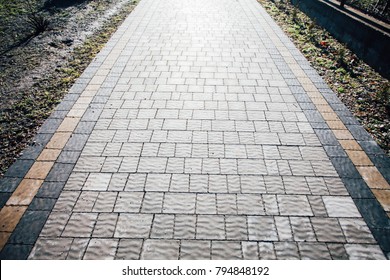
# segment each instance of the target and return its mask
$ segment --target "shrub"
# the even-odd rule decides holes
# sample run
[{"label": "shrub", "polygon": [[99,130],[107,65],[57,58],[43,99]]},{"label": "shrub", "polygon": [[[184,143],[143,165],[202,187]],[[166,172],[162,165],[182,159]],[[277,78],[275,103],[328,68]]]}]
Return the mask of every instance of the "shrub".
[{"label": "shrub", "polygon": [[41,5],[40,1],[24,0],[24,2],[26,13],[26,22],[33,30],[33,35],[39,35],[39,34],[44,32],[48,27],[50,23],[50,22],[46,17],[40,10],[40,5]]},{"label": "shrub", "polygon": [[27,23],[32,27],[34,31],[34,35],[37,35],[44,32],[48,27],[50,23],[50,21],[42,14],[36,14],[35,13],[27,15]]}]

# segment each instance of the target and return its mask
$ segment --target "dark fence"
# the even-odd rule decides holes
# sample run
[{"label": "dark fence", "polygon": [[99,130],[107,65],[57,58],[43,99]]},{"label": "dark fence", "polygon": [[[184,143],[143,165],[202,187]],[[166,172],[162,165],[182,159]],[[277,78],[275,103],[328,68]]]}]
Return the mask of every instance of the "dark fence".
[{"label": "dark fence", "polygon": [[387,27],[370,21],[353,13],[351,13],[325,0],[291,0],[291,2],[299,7],[304,12],[313,19],[320,25],[329,31],[335,38],[344,43],[357,55],[382,75],[388,79],[390,78],[390,53],[389,49],[390,43],[390,33]]},{"label": "dark fence", "polygon": [[348,5],[355,8],[360,10],[363,12],[373,16],[388,23],[390,22],[390,14],[389,12],[390,0],[346,0],[346,5]]}]

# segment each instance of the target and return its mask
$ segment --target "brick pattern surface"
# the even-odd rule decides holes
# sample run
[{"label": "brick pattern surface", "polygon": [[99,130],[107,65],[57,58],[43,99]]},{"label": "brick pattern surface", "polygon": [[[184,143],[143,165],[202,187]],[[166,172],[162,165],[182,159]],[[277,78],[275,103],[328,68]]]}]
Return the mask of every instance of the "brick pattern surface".
[{"label": "brick pattern surface", "polygon": [[[312,104],[305,93],[299,91],[300,81],[284,76],[289,68],[282,58],[281,45],[287,40],[261,7],[253,0],[142,0],[78,81],[86,86],[73,86],[73,94],[79,95],[69,106],[67,116],[59,126],[48,145],[50,150],[41,154],[42,163],[34,165],[30,180],[46,179],[38,191],[37,200],[34,205],[42,208],[54,199],[58,199],[44,226],[30,254],[29,259],[348,259],[381,259],[385,258],[329,158],[329,151],[322,145],[338,142],[312,123],[313,118],[322,119],[321,115],[304,111],[304,104]],[[352,157],[370,161],[365,156],[352,150],[354,143],[346,134],[338,136],[350,148]],[[339,131],[345,126],[330,111],[327,115],[328,125]],[[45,158],[57,160],[52,169],[45,164]],[[59,193],[54,185],[62,182],[63,191]],[[1,222],[3,228],[14,222],[10,219]],[[315,104],[322,107],[328,113],[327,102]],[[10,205],[1,209],[5,216]],[[289,42],[286,48],[296,51]]]}]

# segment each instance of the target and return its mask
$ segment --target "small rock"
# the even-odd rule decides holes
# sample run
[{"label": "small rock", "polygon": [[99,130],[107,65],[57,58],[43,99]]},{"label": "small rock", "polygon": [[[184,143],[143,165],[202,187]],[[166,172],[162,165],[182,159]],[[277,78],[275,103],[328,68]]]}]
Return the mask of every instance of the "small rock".
[{"label": "small rock", "polygon": [[51,42],[49,42],[48,45],[52,47],[57,48],[59,47],[57,43],[53,41]]},{"label": "small rock", "polygon": [[63,43],[68,46],[71,46],[73,43],[73,39],[67,38],[68,39],[63,39],[62,42]]}]

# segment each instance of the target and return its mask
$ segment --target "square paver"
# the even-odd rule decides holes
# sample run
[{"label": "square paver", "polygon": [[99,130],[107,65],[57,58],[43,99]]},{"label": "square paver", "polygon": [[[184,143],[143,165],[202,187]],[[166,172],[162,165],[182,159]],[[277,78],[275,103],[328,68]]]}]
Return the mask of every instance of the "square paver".
[{"label": "square paver", "polygon": [[66,259],[67,255],[72,243],[72,238],[39,238],[29,256],[29,259],[44,260],[51,260],[55,259],[58,260],[62,260]]},{"label": "square paver", "polygon": [[92,234],[92,237],[105,238],[112,238],[114,234],[117,221],[118,217],[118,214],[114,213],[100,213],[98,217],[97,221]]},{"label": "square paver", "polygon": [[243,258],[242,254],[241,243],[241,242],[218,241],[217,241],[212,241],[212,259],[215,260],[239,260]]},{"label": "square paver", "polygon": [[179,251],[180,241],[176,240],[158,240],[149,239],[145,240],[141,254],[141,259],[146,260],[179,260]]},{"label": "square paver", "polygon": [[118,221],[116,227],[114,237],[119,238],[148,238],[149,236],[152,224],[153,215],[145,214],[128,214],[124,213],[119,215]]},{"label": "square paver", "polygon": [[152,238],[161,239],[171,239],[173,238],[174,228],[174,215],[167,215],[163,214],[165,215],[155,215],[152,228],[151,235]]},{"label": "square paver", "polygon": [[225,230],[225,224],[224,217],[219,215],[199,215],[197,219],[196,238],[197,239],[215,240],[216,239],[222,240],[226,239]]},{"label": "square paver", "polygon": [[101,259],[109,260],[113,260],[115,257],[116,251],[118,244],[118,239],[91,239],[88,246],[83,259],[90,260],[103,260]]},{"label": "square paver", "polygon": [[188,240],[183,240],[181,243],[180,250],[180,260],[206,260],[211,258],[211,241]]},{"label": "square paver", "polygon": [[304,195],[278,195],[277,198],[280,211],[281,215],[296,216],[312,216],[313,214],[310,205],[306,196]]},{"label": "square paver", "polygon": [[279,240],[276,228],[274,219],[272,217],[258,216],[249,216],[248,219],[248,226],[249,240],[264,241],[277,241]]},{"label": "square paver", "polygon": [[104,191],[106,191],[110,182],[112,174],[108,173],[91,173],[85,183],[83,187],[83,190]]},{"label": "square paver", "polygon": [[143,240],[141,239],[120,239],[117,250],[116,254],[115,259],[122,260],[138,260],[140,257],[141,250],[143,242]]},{"label": "square paver", "polygon": [[340,225],[337,219],[333,218],[312,218],[311,220],[314,231],[318,241],[323,242],[346,242],[346,240]]},{"label": "square paver", "polygon": [[95,223],[97,219],[97,214],[93,213],[73,213],[68,222],[61,236],[66,237],[90,237],[92,233]]},{"label": "square paver", "polygon": [[347,197],[346,197],[324,196],[323,199],[326,209],[328,213],[329,217],[361,217],[361,216],[354,203],[352,199],[353,198]]},{"label": "square paver", "polygon": [[188,214],[194,214],[195,212],[195,207],[196,195],[192,193],[166,193],[164,197],[163,212],[164,213]]}]

